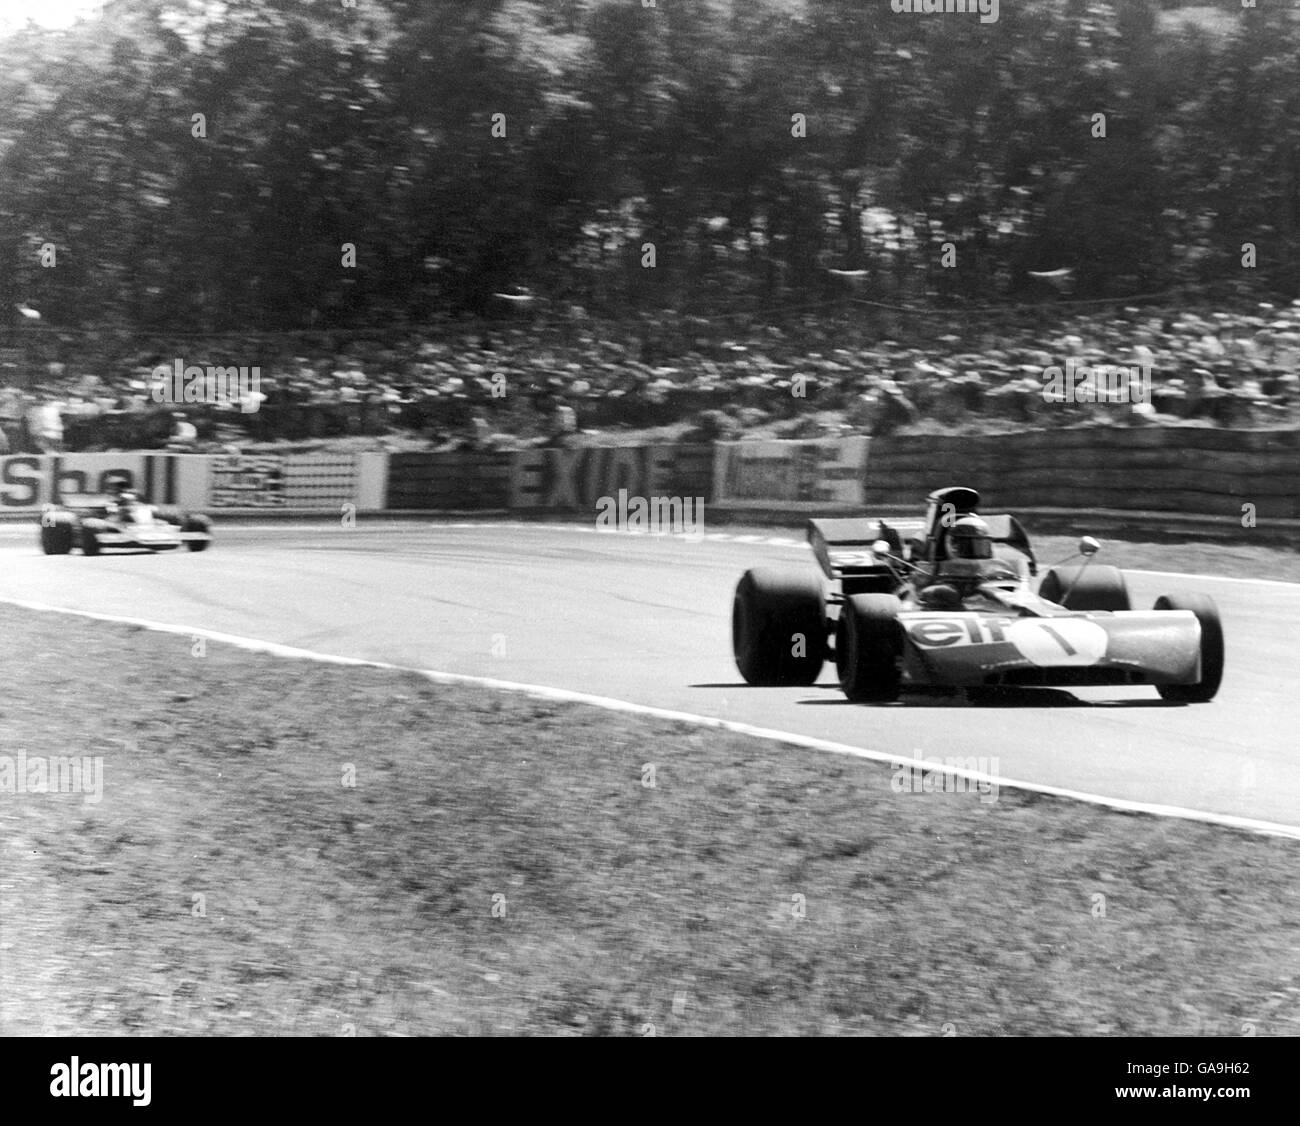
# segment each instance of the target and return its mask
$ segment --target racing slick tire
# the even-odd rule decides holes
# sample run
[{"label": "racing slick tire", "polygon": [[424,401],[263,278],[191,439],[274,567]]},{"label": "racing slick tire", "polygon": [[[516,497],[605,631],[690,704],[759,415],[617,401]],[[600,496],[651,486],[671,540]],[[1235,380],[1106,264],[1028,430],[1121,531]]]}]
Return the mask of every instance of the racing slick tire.
[{"label": "racing slick tire", "polygon": [[101,546],[98,540],[96,529],[93,523],[87,521],[82,523],[78,531],[78,542],[85,556],[95,556],[101,553]]},{"label": "racing slick tire", "polygon": [[[211,535],[211,520],[206,516],[198,514],[192,514],[184,517],[180,523],[182,532],[200,532]],[[210,545],[211,540],[191,541],[184,542],[187,549],[194,552],[206,550]]]},{"label": "racing slick tire", "polygon": [[73,527],[70,521],[57,521],[50,524],[42,524],[40,531],[40,541],[43,553],[47,555],[62,555],[70,553],[73,545]]},{"label": "racing slick tire", "polygon": [[1160,596],[1154,604],[1154,610],[1188,610],[1195,614],[1201,626],[1201,680],[1196,684],[1176,684],[1156,685],[1161,698],[1169,701],[1189,703],[1209,702],[1216,695],[1221,683],[1224,665],[1224,642],[1222,628],[1217,606],[1210,596],[1192,594]]},{"label": "racing slick tire", "polygon": [[901,673],[898,662],[902,652],[902,629],[898,619],[901,604],[897,596],[881,594],[859,594],[845,600],[837,626],[835,647],[836,665],[841,688],[850,702],[885,703],[897,699],[900,691]]},{"label": "racing slick tire", "polygon": [[170,505],[159,505],[153,507],[154,518],[158,521],[172,524],[178,526],[182,526],[185,518],[177,507]]},{"label": "racing slick tire", "polygon": [[[816,682],[826,658],[826,622],[824,596],[819,576],[810,569],[764,567],[748,570],[738,584],[733,601],[732,618],[733,654],[739,671],[747,683],[758,686],[809,686]],[[797,635],[802,635],[802,652],[796,652],[800,647]]]},{"label": "racing slick tire", "polygon": [[[1040,597],[1074,611],[1129,611],[1131,605],[1123,572],[1114,566],[1100,565],[1052,567],[1044,577],[1038,592]],[[1060,597],[1068,590],[1068,602],[1060,603]]]}]

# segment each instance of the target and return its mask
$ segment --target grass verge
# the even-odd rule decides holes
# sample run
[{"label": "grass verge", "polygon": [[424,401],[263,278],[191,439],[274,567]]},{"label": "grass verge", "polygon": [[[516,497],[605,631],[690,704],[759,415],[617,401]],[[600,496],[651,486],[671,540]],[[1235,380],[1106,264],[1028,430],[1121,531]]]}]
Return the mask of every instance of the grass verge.
[{"label": "grass verge", "polygon": [[287,661],[212,644],[198,657],[185,637],[0,606],[1,755],[103,757],[103,795],[0,793],[0,1033],[92,1034],[904,1034],[1211,1034],[1298,1033],[1297,843],[1019,794],[892,793],[888,767],[665,722],[484,690],[444,687],[414,675]]}]

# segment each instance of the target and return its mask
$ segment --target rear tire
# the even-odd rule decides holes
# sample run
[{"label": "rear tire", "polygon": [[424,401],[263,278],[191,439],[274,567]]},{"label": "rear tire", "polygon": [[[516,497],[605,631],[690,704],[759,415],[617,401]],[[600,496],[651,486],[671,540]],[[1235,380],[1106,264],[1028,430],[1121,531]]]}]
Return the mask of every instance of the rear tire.
[{"label": "rear tire", "polygon": [[[1038,592],[1040,597],[1074,611],[1129,611],[1131,605],[1123,573],[1116,567],[1103,565],[1052,567],[1042,580]],[[1060,598],[1068,590],[1068,602],[1061,603]]]},{"label": "rear tire", "polygon": [[[812,570],[765,567],[748,570],[739,582],[733,602],[732,621],[733,654],[740,673],[748,684],[763,686],[809,686],[818,679],[826,658],[826,615],[820,577]],[[802,636],[802,653],[796,653]]]},{"label": "rear tire", "polygon": [[849,700],[856,702],[885,703],[898,699],[901,683],[902,629],[898,619],[901,603],[895,595],[861,594],[846,599],[842,608],[836,635],[836,664],[841,688]]},{"label": "rear tire", "polygon": [[[180,522],[182,532],[200,532],[211,535],[211,521],[207,516],[195,514],[185,516]],[[198,541],[190,540],[185,542],[186,547],[193,552],[205,551],[210,545],[211,540],[204,540]]]},{"label": "rear tire", "polygon": [[71,523],[64,521],[48,525],[42,524],[40,531],[40,542],[44,555],[60,555],[69,554],[73,545],[73,529]]},{"label": "rear tire", "polygon": [[1201,681],[1196,684],[1179,684],[1157,685],[1157,690],[1163,699],[1174,702],[1191,703],[1209,702],[1216,695],[1221,683],[1224,666],[1224,641],[1221,623],[1216,603],[1209,596],[1192,594],[1161,596],[1154,605],[1155,610],[1188,610],[1194,613],[1201,625]]}]

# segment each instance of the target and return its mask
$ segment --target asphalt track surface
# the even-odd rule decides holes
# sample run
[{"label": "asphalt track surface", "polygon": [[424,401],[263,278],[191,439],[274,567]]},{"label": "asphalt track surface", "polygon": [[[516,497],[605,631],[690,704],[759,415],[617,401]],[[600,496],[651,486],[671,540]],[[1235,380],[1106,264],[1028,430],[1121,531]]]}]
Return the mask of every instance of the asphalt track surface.
[{"label": "asphalt track surface", "polygon": [[[974,705],[961,694],[911,694],[886,707],[852,705],[839,693],[830,666],[813,688],[761,689],[744,686],[730,657],[730,606],[735,583],[745,568],[764,562],[815,564],[795,533],[732,531],[693,542],[671,537],[602,534],[568,525],[394,523],[390,524],[219,526],[210,552],[44,557],[32,526],[0,527],[0,597],[229,633],[328,654],[560,688],[736,721],[910,758],[987,757],[989,773],[1096,795],[1300,826],[1300,704],[1294,655],[1300,632],[1300,585],[1127,572],[1135,607],[1149,607],[1159,593],[1208,592],[1218,601],[1227,637],[1226,674],[1217,700],[1203,705],[1166,705],[1152,688],[1026,689],[1002,705]],[[49,628],[76,632],[78,619],[59,617]]]}]

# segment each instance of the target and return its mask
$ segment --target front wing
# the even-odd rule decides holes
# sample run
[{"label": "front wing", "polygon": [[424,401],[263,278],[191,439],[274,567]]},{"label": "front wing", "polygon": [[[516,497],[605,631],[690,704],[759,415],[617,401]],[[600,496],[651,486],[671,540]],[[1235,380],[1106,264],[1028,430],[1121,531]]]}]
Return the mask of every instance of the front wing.
[{"label": "front wing", "polygon": [[1024,617],[974,612],[904,612],[898,616],[904,632],[903,675],[904,683],[957,686],[1033,685],[1066,686],[1141,684],[1195,684],[1200,682],[1201,626],[1191,611],[1136,611],[1083,613],[1046,617]]}]

